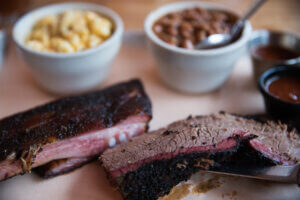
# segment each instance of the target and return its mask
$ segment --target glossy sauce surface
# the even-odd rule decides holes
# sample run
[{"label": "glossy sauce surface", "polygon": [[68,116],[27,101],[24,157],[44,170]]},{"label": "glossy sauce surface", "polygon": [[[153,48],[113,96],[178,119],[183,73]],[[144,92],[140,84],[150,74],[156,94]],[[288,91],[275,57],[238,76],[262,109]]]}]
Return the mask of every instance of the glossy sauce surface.
[{"label": "glossy sauce surface", "polygon": [[276,77],[270,80],[269,81],[266,86],[269,93],[278,98],[284,101],[295,103],[300,103],[300,77],[296,77],[285,76],[281,77]]},{"label": "glossy sauce surface", "polygon": [[296,58],[300,56],[300,53],[298,53],[283,47],[272,45],[263,45],[265,46],[260,46],[255,49],[255,54],[261,58],[271,61],[282,61],[291,59]]}]

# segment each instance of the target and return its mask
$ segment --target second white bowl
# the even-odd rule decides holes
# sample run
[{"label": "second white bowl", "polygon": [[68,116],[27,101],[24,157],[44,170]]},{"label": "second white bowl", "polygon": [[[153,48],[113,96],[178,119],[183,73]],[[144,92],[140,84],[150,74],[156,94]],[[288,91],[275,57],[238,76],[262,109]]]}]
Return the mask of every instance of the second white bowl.
[{"label": "second white bowl", "polygon": [[[18,20],[13,29],[13,38],[21,55],[30,67],[37,82],[44,88],[49,91],[54,93],[65,94],[79,93],[84,91],[89,90],[98,85],[108,76],[109,68],[119,49],[121,44],[123,31],[123,23],[120,17],[115,12],[108,8],[96,4],[84,3],[62,3],[60,4],[55,4],[43,7],[30,12]],[[67,10],[87,10],[94,11],[108,17],[114,23],[114,32],[111,37],[97,47],[86,50],[73,53],[63,53],[41,52],[31,49],[24,44],[25,38],[31,30],[36,21],[45,16],[52,14],[57,14]]]},{"label": "second white bowl", "polygon": [[224,47],[207,50],[190,50],[181,48],[167,44],[156,36],[152,29],[152,27],[156,20],[169,13],[190,8],[199,7],[207,9],[220,10],[224,10],[236,14],[234,11],[224,6],[218,4],[202,2],[177,2],[165,5],[151,12],[147,17],[144,24],[144,28],[147,35],[149,48],[156,61],[159,73],[165,83],[174,88],[181,91],[195,93],[207,92],[219,88],[228,78],[231,73],[235,63],[247,49],[247,42],[250,37],[252,28],[250,22],[247,22],[244,29],[241,37],[236,41]]}]

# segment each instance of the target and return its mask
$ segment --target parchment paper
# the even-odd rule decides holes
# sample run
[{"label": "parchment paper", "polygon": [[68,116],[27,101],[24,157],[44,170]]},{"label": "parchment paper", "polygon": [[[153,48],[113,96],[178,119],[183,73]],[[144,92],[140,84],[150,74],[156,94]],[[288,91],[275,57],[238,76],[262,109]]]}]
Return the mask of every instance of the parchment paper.
[{"label": "parchment paper", "polygon": [[[124,39],[123,46],[113,65],[111,72],[107,80],[98,88],[102,88],[111,84],[137,77],[142,80],[153,104],[153,119],[150,125],[151,130],[161,127],[175,120],[184,118],[191,114],[207,114],[222,110],[242,114],[255,114],[264,112],[263,100],[252,78],[251,64],[247,55],[239,60],[236,65],[233,73],[228,81],[218,90],[210,93],[198,95],[183,94],[173,90],[164,85],[158,76],[154,62],[146,50],[144,34],[137,32],[126,32]],[[50,179],[44,180],[33,174],[18,176],[0,183],[0,200],[115,200],[121,200],[119,193],[110,187],[103,170],[95,161],[69,174]],[[187,200],[202,199],[241,199],[245,200],[256,199],[273,200],[277,199],[294,200],[300,199],[300,188],[295,185],[281,184],[234,177],[220,177],[207,173],[198,173],[187,182],[181,183],[181,185],[189,184],[189,195],[183,198]],[[19,57],[12,45],[0,75],[0,118],[52,100],[59,97],[43,91],[35,82],[28,67]],[[213,181],[214,187],[204,193],[192,192],[194,187],[209,180]]]}]

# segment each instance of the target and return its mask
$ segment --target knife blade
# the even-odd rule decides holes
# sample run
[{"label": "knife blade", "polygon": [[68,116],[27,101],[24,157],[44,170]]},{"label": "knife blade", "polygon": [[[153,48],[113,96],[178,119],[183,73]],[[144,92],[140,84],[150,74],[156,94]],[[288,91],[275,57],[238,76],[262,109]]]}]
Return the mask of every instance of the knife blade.
[{"label": "knife blade", "polygon": [[237,166],[227,166],[223,168],[219,169],[217,169],[205,170],[213,173],[227,175],[243,177],[272,181],[277,182],[287,183],[294,184],[300,184],[300,163],[295,164],[297,165],[287,166],[279,165],[267,167],[256,167],[258,168],[252,167],[249,168]]}]

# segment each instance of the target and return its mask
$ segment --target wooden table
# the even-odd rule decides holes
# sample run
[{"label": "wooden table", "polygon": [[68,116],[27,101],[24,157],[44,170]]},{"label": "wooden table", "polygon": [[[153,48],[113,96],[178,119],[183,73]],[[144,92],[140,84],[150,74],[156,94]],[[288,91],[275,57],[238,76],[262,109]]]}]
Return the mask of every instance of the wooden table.
[{"label": "wooden table", "polygon": [[[198,95],[187,95],[171,90],[162,83],[158,76],[153,59],[143,50],[147,49],[139,42],[135,43],[127,38],[114,64],[109,79],[99,87],[103,87],[124,80],[135,77],[141,78],[153,103],[154,116],[150,126],[152,130],[178,119],[184,118],[189,114],[206,114],[223,110],[244,114],[259,113],[264,111],[263,101],[252,79],[250,61],[246,56],[237,62],[233,74],[221,89],[208,94]],[[70,174],[45,181],[33,175],[18,176],[7,181],[0,183],[0,200],[31,200],[36,199],[79,200],[83,199],[94,200],[110,200],[121,199],[119,194],[110,187],[103,171],[96,163],[92,163]],[[40,89],[34,81],[28,67],[18,56],[12,47],[0,73],[0,118],[14,113],[49,101],[58,97],[49,94]],[[265,6],[252,20],[254,28],[262,28],[283,29],[300,33],[299,21],[300,17],[299,9],[300,0],[271,0]],[[241,187],[236,198],[245,199],[257,199],[262,196],[271,195],[270,199],[285,199],[292,194],[299,196],[300,190],[294,185],[269,184],[262,182],[245,179],[238,180],[234,179],[230,182],[224,183],[220,190],[207,193],[200,199],[220,199],[223,191],[230,193],[234,187]],[[122,17],[127,29],[142,30],[143,21],[148,12],[161,4],[169,2],[171,0],[100,0],[99,2],[116,10]],[[251,0],[224,0],[217,2],[222,2],[232,6],[243,12]]]},{"label": "wooden table", "polygon": [[[151,131],[179,119],[185,118],[190,114],[194,115],[207,114],[224,110],[235,113],[244,114],[264,113],[263,100],[253,81],[251,71],[251,65],[247,56],[240,59],[236,64],[233,72],[228,81],[219,89],[209,93],[197,95],[189,95],[172,90],[164,84],[159,77],[152,57],[147,53],[145,43],[145,35],[141,33],[132,33],[126,32],[122,48],[113,65],[112,70],[107,81],[99,86],[101,88],[125,80],[137,77],[141,79],[152,102],[153,116],[150,125]],[[66,175],[47,180],[43,180],[32,174],[21,175],[0,183],[0,200],[72,200],[121,200],[120,194],[110,187],[103,170],[98,163],[94,162]],[[0,118],[8,115],[49,101],[58,97],[47,93],[40,89],[34,81],[29,69],[12,48],[0,74]],[[283,199],[290,200],[295,200],[295,196],[300,196],[300,191],[297,185],[279,184],[274,184],[242,178],[223,177],[221,186],[206,193],[198,195],[191,194],[183,200],[204,200],[220,199],[225,194],[232,194],[237,190],[237,195],[225,196],[224,200],[229,199],[240,199],[247,200],[258,199],[279,200]],[[209,179],[214,179],[213,175],[206,174],[205,176],[197,174],[192,186]]]},{"label": "wooden table", "polygon": [[[262,8],[255,14],[251,20],[252,24],[255,29],[265,29],[284,30],[289,31],[296,32],[300,33],[300,0],[268,0]],[[95,1],[110,7],[116,10],[120,14],[123,19],[125,23],[126,28],[131,29],[136,29],[141,30],[143,26],[143,21],[146,16],[150,11],[163,4],[171,2],[174,2],[174,0],[99,0]],[[239,13],[243,13],[254,0],[204,0],[204,1],[220,3],[227,5],[233,8],[239,12]]]},{"label": "wooden table", "polygon": [[[300,16],[300,0],[268,0],[262,8],[255,14],[251,20],[252,24],[255,29],[264,29],[283,30],[300,33],[300,22],[299,24]],[[113,9],[119,13],[123,19],[127,29],[142,30],[143,28],[143,22],[148,13],[152,10],[164,4],[177,1],[179,0],[76,0],[81,1],[97,3],[107,6]],[[203,1],[211,2],[220,3],[228,6],[235,9],[238,12],[242,14],[247,9],[249,5],[256,0],[205,0]],[[75,1],[73,0],[31,0],[36,3],[33,7],[49,3],[58,2]]]}]

